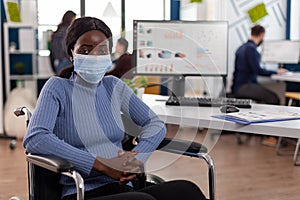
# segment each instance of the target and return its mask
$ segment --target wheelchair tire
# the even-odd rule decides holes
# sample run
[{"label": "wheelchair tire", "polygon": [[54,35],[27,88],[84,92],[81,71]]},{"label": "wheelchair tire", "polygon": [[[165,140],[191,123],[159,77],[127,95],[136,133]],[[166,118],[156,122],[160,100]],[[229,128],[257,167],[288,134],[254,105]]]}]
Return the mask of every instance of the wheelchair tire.
[{"label": "wheelchair tire", "polygon": [[16,140],[12,140],[9,145],[9,147],[12,151],[13,150],[16,148]]}]

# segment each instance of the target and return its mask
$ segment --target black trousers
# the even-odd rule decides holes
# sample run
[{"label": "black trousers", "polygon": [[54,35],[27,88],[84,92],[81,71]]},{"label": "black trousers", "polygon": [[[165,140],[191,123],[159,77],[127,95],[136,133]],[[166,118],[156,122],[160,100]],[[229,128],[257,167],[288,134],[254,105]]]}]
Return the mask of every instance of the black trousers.
[{"label": "black trousers", "polygon": [[[197,186],[191,182],[182,180],[178,180],[176,181],[171,181],[159,184],[146,187],[140,190],[135,191],[132,187],[125,185],[121,185],[118,183],[111,183],[96,189],[89,191],[85,192],[85,200],[182,200],[206,200],[205,196]],[[70,195],[63,198],[63,200],[76,200],[76,194]]]},{"label": "black trousers", "polygon": [[267,104],[279,105],[280,104],[280,100],[278,96],[273,92],[262,86],[258,84],[250,83],[246,84],[245,84],[239,87],[236,93],[234,94],[236,98],[247,98],[252,99],[259,102]]}]

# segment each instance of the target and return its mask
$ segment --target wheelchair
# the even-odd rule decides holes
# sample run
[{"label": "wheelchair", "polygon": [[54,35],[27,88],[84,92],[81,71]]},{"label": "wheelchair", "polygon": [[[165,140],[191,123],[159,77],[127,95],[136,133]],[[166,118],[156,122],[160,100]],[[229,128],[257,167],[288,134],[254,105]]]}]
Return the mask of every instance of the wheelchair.
[{"label": "wheelchair", "polygon": [[[76,185],[77,193],[77,200],[84,200],[84,181],[80,174],[73,168],[72,164],[65,160],[49,155],[36,155],[28,153],[27,152],[26,157],[28,169],[28,178],[29,200],[59,200],[61,197],[61,185],[59,184],[60,176],[65,175],[73,178]],[[215,200],[215,172],[213,160],[207,153],[207,148],[203,145],[199,143],[171,138],[165,138],[158,147],[157,150],[203,159],[206,163],[208,167],[209,200]],[[122,119],[125,127],[125,136],[123,142],[123,146],[125,150],[130,149],[135,145],[138,136],[139,128],[135,123],[122,115]],[[156,175],[146,174],[144,180],[133,184],[134,187],[143,187],[148,184],[155,184],[163,182],[164,180]],[[30,120],[31,112],[25,107],[19,107],[13,112],[17,116],[25,116],[27,126]]]}]

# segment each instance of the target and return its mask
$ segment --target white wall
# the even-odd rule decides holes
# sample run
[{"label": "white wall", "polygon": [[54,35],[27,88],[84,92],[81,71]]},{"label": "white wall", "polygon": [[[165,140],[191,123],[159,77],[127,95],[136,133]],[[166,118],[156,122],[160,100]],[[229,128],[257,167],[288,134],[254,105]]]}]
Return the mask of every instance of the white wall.
[{"label": "white wall", "polygon": [[291,22],[290,39],[293,40],[300,40],[300,1],[298,0],[292,0],[291,3]]},{"label": "white wall", "polygon": [[[229,0],[205,0],[201,3],[190,3],[186,0],[181,0],[180,15],[181,20],[227,20],[227,10],[226,8]],[[187,77],[186,86],[186,91],[192,91],[197,94],[199,93],[202,95],[205,93],[210,96],[214,97],[219,96],[220,92],[223,87],[223,81],[221,77]]]},{"label": "white wall", "polygon": [[205,0],[201,3],[189,3],[189,1],[185,0],[181,0],[180,17],[181,20],[223,20],[227,18],[227,10],[223,8],[227,8],[228,0]]},{"label": "white wall", "polygon": [[[228,62],[229,69],[227,89],[229,89],[231,83],[232,75],[234,68],[234,55],[237,48],[250,37],[250,29],[253,25],[250,19],[247,14],[247,10],[262,2],[265,3],[268,14],[268,16],[264,17],[261,21],[257,22],[262,25],[266,28],[266,33],[265,40],[285,39],[286,15],[286,0],[264,0],[266,1],[256,0],[248,1],[243,3],[243,2],[235,0],[231,0],[228,6],[228,18],[230,26],[229,29],[229,64]],[[270,69],[274,69],[278,66],[270,65],[265,65],[266,68]],[[264,81],[263,79],[260,80]]]},{"label": "white wall", "polygon": [[22,23],[26,24],[37,25],[38,21],[37,23],[37,0],[21,0],[20,5],[20,11],[21,15]]},{"label": "white wall", "polygon": [[[247,41],[250,36],[250,29],[253,25],[248,15],[247,11],[260,3],[265,3],[268,15],[258,22],[258,23],[266,27],[266,35],[265,40],[283,39],[285,38],[286,16],[286,0],[253,0],[249,1],[231,0],[205,0],[201,3],[190,3],[186,0],[181,0],[181,19],[196,20],[228,20],[229,24],[229,36],[228,59],[228,64],[227,91],[230,90],[232,75],[234,68],[234,55],[237,48],[243,43]],[[218,80],[213,79],[207,81],[208,88],[214,88],[212,91],[215,96],[219,92],[214,90],[218,90],[217,84],[223,84]],[[269,69],[273,69],[277,68],[277,65],[263,65]],[[299,24],[299,12],[294,12],[297,17],[294,23]],[[294,6],[298,9],[300,8],[298,0],[294,0],[294,4],[296,1],[298,6]],[[297,31],[294,31],[299,35],[300,29],[297,25]],[[194,81],[195,85],[200,83]]]},{"label": "white wall", "polygon": [[[3,78],[2,65],[2,61],[0,61],[0,80],[1,78],[0,85],[0,134],[3,134],[4,133],[3,126],[3,93],[4,95],[3,87],[4,89],[2,82]],[[2,55],[2,44],[1,40],[2,36],[1,34],[2,30],[2,26],[0,26],[0,55]]]}]

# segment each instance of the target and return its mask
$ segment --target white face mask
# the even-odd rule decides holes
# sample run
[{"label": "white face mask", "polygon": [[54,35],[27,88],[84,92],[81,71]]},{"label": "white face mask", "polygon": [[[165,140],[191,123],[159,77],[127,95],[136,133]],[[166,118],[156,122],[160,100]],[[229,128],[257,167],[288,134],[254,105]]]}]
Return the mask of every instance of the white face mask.
[{"label": "white face mask", "polygon": [[82,78],[87,82],[92,84],[96,84],[100,82],[104,76],[106,72],[110,70],[112,67],[112,63],[110,55],[91,55],[75,54],[74,59],[74,71],[76,71],[80,76]]}]

